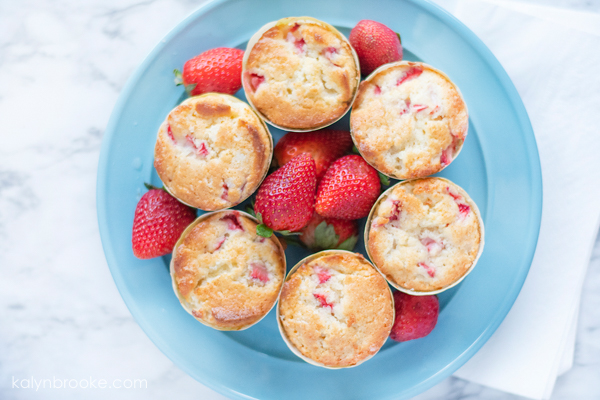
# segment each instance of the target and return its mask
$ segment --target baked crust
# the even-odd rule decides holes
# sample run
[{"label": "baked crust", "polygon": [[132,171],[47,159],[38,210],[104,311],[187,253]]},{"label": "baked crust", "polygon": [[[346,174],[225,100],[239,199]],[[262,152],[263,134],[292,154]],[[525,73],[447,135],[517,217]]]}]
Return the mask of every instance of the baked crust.
[{"label": "baked crust", "polygon": [[231,96],[213,93],[188,98],[169,113],[165,121],[160,127],[156,144],[154,165],[160,178],[168,191],[174,196],[188,205],[209,211],[232,207],[240,203],[252,194],[261,183],[268,170],[272,156],[273,148],[270,134],[256,113],[245,103]]},{"label": "baked crust", "polygon": [[238,330],[243,329],[257,322],[268,313],[275,303],[279,294],[285,274],[285,254],[275,236],[267,239],[256,235],[256,222],[238,211],[220,211],[200,220],[197,224],[183,234],[178,243],[173,256],[171,272],[175,291],[184,308],[198,320],[214,328],[222,330]]},{"label": "baked crust", "polygon": [[376,204],[370,220],[367,224],[368,233],[367,248],[372,261],[393,285],[411,291],[429,292],[442,289],[452,284],[464,276],[476,261],[483,243],[483,229],[477,207],[465,191],[448,180],[439,178],[426,178],[402,182],[386,192]]},{"label": "baked crust", "polygon": [[352,110],[350,124],[354,141],[362,156],[374,167],[385,174],[398,179],[407,179],[424,177],[438,172],[447,166],[460,152],[468,131],[468,114],[466,105],[458,89],[444,73],[426,64],[403,61],[382,66],[361,83]]},{"label": "baked crust", "polygon": [[331,254],[326,254],[310,260],[301,265],[284,283],[279,304],[279,314],[281,325],[287,339],[304,356],[327,367],[346,367],[355,365],[371,357],[377,353],[389,335],[394,319],[393,301],[388,285],[380,273],[361,255],[348,252],[338,252]]},{"label": "baked crust", "polygon": [[243,85],[248,100],[268,121],[279,127],[290,129],[306,130],[323,127],[338,120],[350,107],[357,88],[360,72],[352,49],[347,39],[328,24],[311,18],[288,18],[278,21],[252,44],[252,38],[249,43],[243,69]]}]

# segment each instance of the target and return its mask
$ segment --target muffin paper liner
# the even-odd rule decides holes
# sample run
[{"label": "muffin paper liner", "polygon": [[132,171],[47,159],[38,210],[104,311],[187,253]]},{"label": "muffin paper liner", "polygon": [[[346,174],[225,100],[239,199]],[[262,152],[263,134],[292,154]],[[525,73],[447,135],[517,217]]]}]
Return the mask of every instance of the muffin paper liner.
[{"label": "muffin paper liner", "polygon": [[[377,354],[385,342],[385,340],[377,351],[377,352],[369,356],[357,363],[353,365],[338,367],[327,366],[312,359],[302,354],[287,337],[285,330],[281,321],[279,305],[281,301],[279,297],[276,313],[278,328],[283,340],[292,352],[297,356],[308,363],[316,366],[331,369],[339,369],[355,367],[370,359]],[[385,277],[372,263],[359,253],[356,253],[344,250],[325,250],[320,252],[309,255],[297,263],[288,273],[282,284],[285,284],[300,266],[313,260],[324,256],[336,254],[348,254],[361,257],[378,272],[385,278]],[[395,310],[393,296],[391,289],[388,287],[393,313],[393,319],[390,327],[390,331],[395,319]]]},{"label": "muffin paper liner", "polygon": [[270,22],[261,27],[249,40],[245,51],[242,63],[242,82],[245,92],[246,90],[244,75],[247,70],[246,65],[250,52],[266,31],[279,24],[287,25],[292,22],[297,22],[301,23],[306,22],[318,24],[330,30],[334,33],[342,40],[348,44],[352,52],[357,71],[356,86],[351,100],[347,107],[346,111],[339,117],[325,124],[309,128],[301,129],[296,129],[277,125],[271,121],[256,108],[249,96],[246,96],[248,102],[255,112],[265,121],[272,126],[285,131],[292,132],[309,132],[325,128],[335,123],[345,116],[351,109],[357,95],[361,77],[360,72],[360,65],[358,57],[354,49],[347,38],[333,26],[323,21],[310,17],[289,17]]},{"label": "muffin paper liner", "polygon": [[388,196],[397,186],[416,181],[425,178],[419,178],[402,181],[392,186],[381,194],[374,204],[367,218],[364,233],[364,240],[366,252],[375,268],[385,277],[388,283],[396,289],[409,295],[418,296],[434,295],[445,291],[459,284],[475,267],[483,251],[485,240],[484,224],[479,210],[476,204],[464,189],[448,179],[439,177],[433,178],[442,180],[455,186],[463,197],[468,200],[470,205],[478,220],[480,229],[480,240],[478,252],[469,269],[458,279],[452,283],[440,289],[432,291],[419,291],[405,288],[390,280],[379,268],[373,260],[369,250],[369,236],[372,219],[374,218],[376,210],[381,202],[387,198]]},{"label": "muffin paper liner", "polygon": [[[197,318],[192,313],[192,309],[186,299],[179,292],[175,279],[174,262],[178,247],[180,246],[183,240],[187,235],[197,224],[210,217],[216,214],[232,212],[236,212],[250,219],[258,224],[260,223],[256,218],[249,214],[242,211],[234,210],[222,210],[204,214],[200,216],[187,227],[182,234],[175,245],[172,255],[170,266],[170,274],[172,282],[172,286],[175,293],[183,308],[199,322],[209,327],[222,331],[239,331],[247,329],[261,321],[273,308],[277,303],[286,278],[284,277],[282,281],[276,298],[269,310],[260,318],[256,321],[241,328],[234,328],[230,329],[214,326],[208,322]],[[286,268],[286,261],[285,252],[281,244],[277,238],[275,238],[276,244],[281,253],[283,260],[284,272]]]}]

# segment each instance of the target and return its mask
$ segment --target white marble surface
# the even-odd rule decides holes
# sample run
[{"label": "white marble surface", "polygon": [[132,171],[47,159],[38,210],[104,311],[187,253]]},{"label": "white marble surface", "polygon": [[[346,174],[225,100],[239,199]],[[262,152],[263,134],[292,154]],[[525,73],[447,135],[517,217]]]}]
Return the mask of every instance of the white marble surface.
[{"label": "white marble surface", "polygon": [[[72,0],[3,2],[0,2],[0,213],[0,399],[163,399],[218,399],[223,398],[192,379],[176,367],[151,343],[132,318],[117,291],[105,262],[97,227],[95,207],[95,184],[98,155],[103,132],[119,92],[132,72],[163,35],[200,3],[189,1],[142,1],[92,0],[80,3]],[[600,240],[597,240],[584,287],[578,326],[574,368],[558,379],[552,399],[600,399]],[[450,377],[417,399],[455,399],[514,400],[518,397]],[[127,385],[126,379],[145,379],[146,389],[13,389],[13,378],[18,379],[90,379],[97,386],[102,378],[109,383]],[[589,0],[529,0],[534,3],[555,5],[585,11],[600,12],[600,2]]]}]

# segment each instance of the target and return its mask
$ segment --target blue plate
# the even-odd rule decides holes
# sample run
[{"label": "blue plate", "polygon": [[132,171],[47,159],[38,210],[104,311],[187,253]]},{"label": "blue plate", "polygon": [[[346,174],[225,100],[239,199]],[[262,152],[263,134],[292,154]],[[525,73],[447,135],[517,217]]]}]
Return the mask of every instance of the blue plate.
[{"label": "blue plate", "polygon": [[[540,226],[542,195],[540,164],[534,136],[524,106],[508,76],[490,51],[468,28],[437,6],[424,0],[322,1],[221,0],[209,3],[185,19],[160,42],[131,78],[121,94],[105,133],[98,170],[97,201],[100,232],[109,267],[122,297],[139,324],[159,348],[177,365],[191,376],[220,393],[233,398],[285,399],[402,399],[411,397],[435,385],[461,366],[485,343],[507,314],[522,287],[535,250]],[[212,47],[243,47],[252,34],[267,22],[289,16],[309,15],[333,24],[346,34],[361,19],[377,20],[402,33],[406,59],[424,61],[446,72],[461,89],[470,111],[469,133],[460,156],[440,174],[462,186],[479,205],[486,227],[486,247],[477,267],[460,285],[440,296],[442,307],[437,326],[427,338],[403,343],[388,342],[374,358],[356,368],[328,370],[309,365],[292,355],[279,336],[273,312],[257,325],[246,331],[225,333],[211,329],[199,323],[183,310],[173,292],[165,258],[142,261],[133,256],[131,248],[132,221],[136,204],[144,190],[143,182],[159,183],[153,168],[153,150],[157,129],[167,114],[183,97],[183,88],[173,86],[173,68],[179,68],[188,59]],[[297,249],[288,251],[288,265],[292,266],[305,253]],[[283,133],[272,128],[276,141]],[[347,117],[336,126],[347,128]],[[356,250],[364,251],[363,243]]]}]

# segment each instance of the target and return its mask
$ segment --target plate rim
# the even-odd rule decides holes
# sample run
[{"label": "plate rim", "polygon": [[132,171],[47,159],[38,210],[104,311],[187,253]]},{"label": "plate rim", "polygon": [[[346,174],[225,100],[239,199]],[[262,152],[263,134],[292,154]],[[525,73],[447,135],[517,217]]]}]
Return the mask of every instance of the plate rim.
[{"label": "plate rim", "polygon": [[[441,382],[464,364],[483,346],[504,320],[519,295],[529,271],[537,248],[543,208],[543,187],[541,166],[537,144],[531,123],[524,105],[512,81],[498,60],[480,38],[463,23],[439,5],[430,0],[403,0],[423,9],[443,21],[459,35],[465,43],[473,47],[497,78],[501,87],[505,91],[519,125],[522,129],[523,139],[526,144],[532,182],[531,191],[532,212],[530,216],[529,249],[525,252],[528,266],[520,270],[507,291],[503,301],[498,307],[491,321],[475,340],[456,358],[436,373],[418,383],[405,393],[409,397],[419,394]],[[192,378],[220,394],[233,398],[250,399],[255,398],[236,391],[221,383],[206,379],[202,380],[186,366],[176,360],[167,343],[161,341],[159,336],[154,334],[152,324],[142,318],[131,293],[124,289],[124,280],[116,271],[118,260],[112,247],[108,232],[108,212],[104,201],[106,197],[107,167],[109,159],[109,149],[112,142],[115,130],[122,115],[128,98],[145,71],[170,40],[181,32],[203,14],[231,0],[210,0],[191,12],[174,26],[153,48],[131,74],[119,95],[105,129],[99,156],[96,185],[96,207],[99,229],[103,250],[111,275],[124,302],[132,316],[146,335],[166,357]],[[390,395],[382,398],[399,398],[396,396]]]}]

